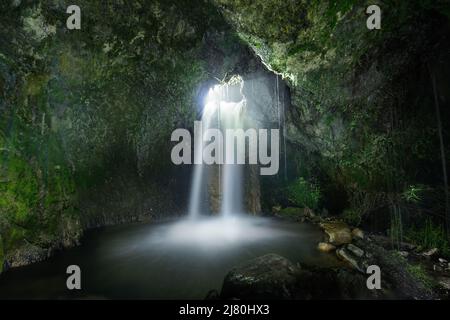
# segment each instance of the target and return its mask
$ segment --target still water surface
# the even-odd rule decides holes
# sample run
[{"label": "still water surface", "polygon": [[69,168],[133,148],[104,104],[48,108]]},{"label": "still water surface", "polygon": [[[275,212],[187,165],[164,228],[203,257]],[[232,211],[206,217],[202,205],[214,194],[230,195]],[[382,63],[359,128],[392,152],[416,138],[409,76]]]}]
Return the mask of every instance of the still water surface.
[{"label": "still water surface", "polygon": [[[295,263],[299,262],[319,266],[329,266],[338,264],[333,255],[322,253],[316,249],[317,243],[322,240],[323,234],[316,226],[262,218],[220,218],[159,223],[126,225],[92,230],[85,235],[80,246],[60,253],[46,261],[29,266],[8,271],[0,276],[0,299],[16,298],[49,299],[83,298],[108,299],[203,299],[209,290],[214,289],[219,291],[226,273],[233,267],[255,257],[270,253],[280,254]],[[66,267],[73,264],[81,267],[82,291],[69,291],[66,287]]]}]

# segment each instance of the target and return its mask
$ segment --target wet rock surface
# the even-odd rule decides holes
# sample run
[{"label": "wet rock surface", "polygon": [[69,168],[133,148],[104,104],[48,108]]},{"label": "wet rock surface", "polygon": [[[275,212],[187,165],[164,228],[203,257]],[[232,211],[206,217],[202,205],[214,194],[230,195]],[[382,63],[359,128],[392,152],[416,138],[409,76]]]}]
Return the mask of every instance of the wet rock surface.
[{"label": "wet rock surface", "polygon": [[296,281],[297,277],[301,271],[300,267],[295,265],[285,258],[275,254],[269,254],[252,260],[230,271],[225,278],[221,293],[222,298],[259,299],[287,299],[294,298],[294,293],[296,285]]},{"label": "wet rock surface", "polygon": [[329,243],[324,242],[320,242],[317,247],[319,251],[326,252],[330,252],[336,250],[336,247],[333,245]]},{"label": "wet rock surface", "polygon": [[49,257],[53,251],[50,249],[44,249],[34,245],[27,244],[16,250],[7,255],[6,256],[7,267],[10,268],[25,266],[34,263],[42,261]]},{"label": "wet rock surface", "polygon": [[353,238],[357,238],[364,239],[364,233],[361,229],[357,228],[354,228],[351,233]]},{"label": "wet rock surface", "polygon": [[349,243],[352,241],[352,237],[350,229],[345,223],[338,221],[334,221],[330,222],[323,222],[319,224],[324,230],[328,237],[328,242],[334,245],[340,245]]},{"label": "wet rock surface", "polygon": [[[254,259],[230,271],[225,278],[220,295],[221,299],[241,299],[246,300],[259,299],[373,299],[380,296],[380,292],[366,289],[366,277],[347,268],[320,268],[302,265],[296,265],[285,258],[275,254],[269,254]],[[214,295],[208,294],[208,298]]]},{"label": "wet rock surface", "polygon": [[362,264],[354,254],[349,250],[348,251],[348,247],[342,247],[337,250],[336,251],[337,257],[346,262],[351,266],[357,270],[363,273],[365,273],[364,272]]},{"label": "wet rock surface", "polygon": [[[437,250],[421,250],[411,243],[405,242],[396,242],[397,248],[393,247],[392,240],[386,236],[369,234],[358,228],[351,229],[347,224],[332,217],[325,218],[318,216],[319,222],[309,221],[320,226],[324,232],[324,242],[319,242],[316,250],[335,255],[345,263],[345,267],[325,271],[334,275],[327,297],[334,296],[339,298],[348,297],[357,297],[392,299],[448,299],[449,292],[447,288],[450,269],[447,261],[439,256]],[[369,276],[367,272],[369,266],[378,266],[381,271],[381,290],[367,290],[366,281]],[[325,269],[314,269],[314,272],[319,273]],[[303,271],[312,269],[303,267]],[[355,282],[359,284],[355,289]]]}]

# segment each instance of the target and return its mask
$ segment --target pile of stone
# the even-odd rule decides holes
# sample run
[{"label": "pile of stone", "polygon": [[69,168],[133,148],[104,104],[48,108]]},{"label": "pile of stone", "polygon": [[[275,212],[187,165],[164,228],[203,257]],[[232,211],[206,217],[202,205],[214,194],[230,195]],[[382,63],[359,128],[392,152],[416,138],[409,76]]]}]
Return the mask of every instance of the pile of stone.
[{"label": "pile of stone", "polygon": [[318,250],[325,252],[330,252],[335,251],[338,258],[346,262],[350,266],[363,273],[365,273],[366,265],[365,258],[369,255],[362,249],[351,242],[355,239],[364,239],[364,232],[358,228],[351,229],[348,225],[341,221],[327,221],[320,223],[320,227],[323,229],[326,236],[326,241],[318,243]]}]

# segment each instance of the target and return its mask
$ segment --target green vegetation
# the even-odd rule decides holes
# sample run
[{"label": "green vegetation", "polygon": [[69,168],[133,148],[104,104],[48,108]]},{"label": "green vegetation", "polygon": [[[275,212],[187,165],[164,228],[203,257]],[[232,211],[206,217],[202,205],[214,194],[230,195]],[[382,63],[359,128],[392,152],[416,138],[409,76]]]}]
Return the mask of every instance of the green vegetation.
[{"label": "green vegetation", "polygon": [[417,227],[413,226],[407,231],[406,236],[408,239],[421,246],[425,249],[437,248],[442,256],[449,258],[450,256],[450,244],[447,238],[444,226],[434,223],[430,218],[426,219],[424,224]]},{"label": "green vegetation", "polygon": [[[242,37],[271,69],[281,74],[290,85],[292,106],[288,131],[291,153],[304,153],[294,176],[302,176],[301,170],[315,168],[314,175],[322,192],[333,189],[322,199],[329,212],[344,211],[344,219],[355,225],[367,220],[379,222],[380,232],[390,230],[396,241],[401,239],[410,222],[406,217],[420,215],[425,211],[439,216],[445,203],[437,126],[430,72],[443,84],[448,78],[448,47],[443,44],[449,33],[449,19],[450,5],[442,1],[402,2],[382,1],[383,19],[381,31],[370,31],[365,26],[367,16],[365,10],[370,3],[347,0],[329,2],[325,1],[299,1],[294,10],[284,10],[294,2],[283,3],[269,0],[248,2],[237,0],[215,0]],[[317,203],[310,195],[306,182],[296,182],[298,191],[288,197],[302,206],[307,202]],[[438,95],[448,97],[448,90],[438,85]],[[443,141],[450,141],[449,131],[444,128]],[[296,199],[295,195],[300,195],[307,199]],[[263,17],[272,17],[269,24]],[[420,32],[410,26],[420,26]],[[447,142],[445,154],[450,154]],[[296,23],[289,22],[298,19]]]},{"label": "green vegetation", "polygon": [[[282,76],[289,86],[290,104],[285,116],[289,178],[262,179],[264,202],[269,209],[274,203],[318,210],[323,207],[333,214],[341,212],[348,223],[358,225],[375,217],[396,241],[406,236],[426,247],[437,247],[448,256],[448,248],[441,220],[425,221],[424,216],[440,216],[443,210],[442,164],[435,110],[430,74],[437,79],[438,97],[448,102],[448,46],[450,5],[444,1],[383,1],[382,30],[370,31],[365,28],[367,3],[351,0],[334,1],[222,0],[116,1],[105,3],[97,1],[81,0],[76,3],[83,8],[83,32],[65,30],[65,2],[43,1],[3,1],[0,5],[0,208],[1,258],[26,243],[46,248],[76,241],[84,227],[97,217],[82,215],[85,196],[97,191],[92,197],[111,200],[110,195],[122,194],[126,184],[110,186],[118,180],[139,180],[134,184],[152,192],[170,194],[165,190],[180,184],[169,161],[160,161],[162,154],[170,154],[170,134],[175,127],[190,127],[194,118],[199,85],[214,78],[229,80],[233,73],[247,70],[250,56],[242,41],[256,52],[267,66]],[[442,135],[445,142],[450,141],[449,127],[444,125]],[[411,228],[409,217],[420,217],[418,225]],[[442,108],[442,119],[449,119],[448,109]],[[155,188],[141,187],[149,180]],[[450,154],[447,142],[443,154]]]},{"label": "green vegetation", "polygon": [[286,218],[293,219],[301,218],[303,216],[304,210],[303,208],[289,207],[280,209],[279,214],[282,216]]},{"label": "green vegetation", "polygon": [[359,225],[361,222],[362,218],[360,213],[354,209],[350,208],[346,208],[342,214],[342,216],[343,220],[350,225],[355,226],[359,226]]},{"label": "green vegetation", "polygon": [[[150,199],[149,191],[159,200],[162,188],[177,185],[172,178],[167,178],[174,171],[170,161],[161,161],[161,154],[170,154],[170,135],[175,127],[192,127],[195,114],[199,84],[215,76],[222,79],[231,74],[243,55],[248,55],[236,35],[230,32],[214,5],[203,1],[115,1],[108,4],[84,0],[77,3],[82,9],[82,31],[67,31],[66,26],[66,4],[47,0],[33,2],[17,1],[1,2],[0,7],[0,193],[0,234],[2,238],[2,259],[27,244],[47,249],[69,245],[77,241],[83,228],[102,219],[102,203],[96,203],[97,217],[85,206],[95,189],[95,199],[115,203],[118,199],[131,203],[115,205],[126,208],[131,212],[143,210],[141,203],[114,195],[123,194],[128,182],[137,188],[134,194],[136,199]],[[216,60],[224,60],[218,66]],[[121,183],[111,186],[112,181]]]},{"label": "green vegetation", "polygon": [[418,280],[429,290],[433,288],[435,284],[433,280],[423,268],[421,265],[414,265],[408,264],[407,270],[411,276]]},{"label": "green vegetation", "polygon": [[423,193],[425,189],[425,186],[421,185],[411,185],[404,191],[402,195],[407,202],[416,203],[423,201]]},{"label": "green vegetation", "polygon": [[[60,146],[51,133],[42,135],[34,133],[32,125],[22,128],[22,130],[29,130],[26,135],[16,135],[8,137],[1,137],[0,146],[3,151],[0,161],[0,231],[2,235],[4,252],[9,252],[27,243],[47,248],[52,246],[56,243],[69,242],[71,237],[76,240],[81,230],[77,228],[68,231],[77,220],[75,205],[75,187],[73,177],[58,150]],[[44,147],[47,153],[41,154],[40,146]]]},{"label": "green vegetation", "polygon": [[319,204],[321,195],[319,187],[315,184],[307,181],[302,177],[300,177],[290,185],[288,189],[289,199],[294,205],[298,206],[303,208],[318,209]]}]

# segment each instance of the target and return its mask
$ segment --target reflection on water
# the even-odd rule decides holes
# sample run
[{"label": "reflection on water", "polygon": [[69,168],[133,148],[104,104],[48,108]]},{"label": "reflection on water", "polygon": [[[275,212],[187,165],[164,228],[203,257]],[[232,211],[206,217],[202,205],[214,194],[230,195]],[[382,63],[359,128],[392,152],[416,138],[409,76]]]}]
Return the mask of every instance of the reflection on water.
[{"label": "reflection on water", "polygon": [[[186,220],[164,223],[131,225],[105,228],[88,232],[81,246],[61,253],[47,261],[19,269],[11,270],[0,276],[0,298],[134,298],[167,299],[202,299],[210,289],[220,290],[224,276],[232,267],[249,259],[269,253],[276,253],[286,257],[295,262],[324,266],[337,264],[335,257],[317,251],[316,247],[322,236],[321,231],[314,226],[307,224],[300,224],[262,218],[242,217],[214,218],[198,220]],[[72,291],[66,289],[66,267],[72,264],[80,265],[82,273],[82,291]]]}]

